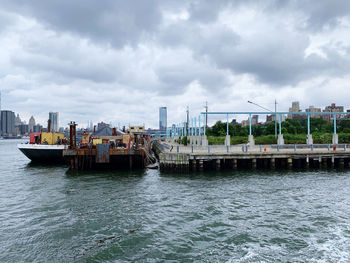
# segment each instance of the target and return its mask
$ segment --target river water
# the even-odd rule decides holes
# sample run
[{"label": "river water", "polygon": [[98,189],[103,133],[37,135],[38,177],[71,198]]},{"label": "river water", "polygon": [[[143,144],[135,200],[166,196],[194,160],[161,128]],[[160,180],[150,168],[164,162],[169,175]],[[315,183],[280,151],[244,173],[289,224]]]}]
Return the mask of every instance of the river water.
[{"label": "river water", "polygon": [[0,262],[209,262],[350,262],[350,170],[272,171],[242,171],[210,172],[190,175],[164,174],[156,170],[105,172],[70,172],[66,166],[35,166],[15,147],[19,140],[1,140],[0,148]]}]

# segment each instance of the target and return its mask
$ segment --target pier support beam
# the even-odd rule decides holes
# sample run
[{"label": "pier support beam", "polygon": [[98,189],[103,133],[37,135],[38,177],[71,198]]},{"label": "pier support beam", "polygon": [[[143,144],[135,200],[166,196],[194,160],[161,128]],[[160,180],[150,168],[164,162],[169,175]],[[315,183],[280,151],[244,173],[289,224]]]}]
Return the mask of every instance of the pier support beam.
[{"label": "pier support beam", "polygon": [[338,134],[333,134],[332,140],[332,144],[338,144]]},{"label": "pier support beam", "polygon": [[290,169],[293,167],[293,162],[292,158],[288,158],[287,161],[287,168]]},{"label": "pier support beam", "polygon": [[252,169],[256,169],[257,167],[257,159],[253,158],[252,161]]},{"label": "pier support beam", "polygon": [[345,167],[344,164],[344,158],[340,158],[339,161],[339,168],[344,168]]},{"label": "pier support beam", "polygon": [[225,146],[230,146],[230,135],[226,135],[225,140]]},{"label": "pier support beam", "polygon": [[275,164],[275,158],[272,158],[271,157],[270,162],[271,169],[275,169],[276,165]]},{"label": "pier support beam", "polygon": [[202,159],[201,158],[198,162],[199,166],[199,171],[202,172],[203,172],[204,168],[204,163]]},{"label": "pier support beam", "polygon": [[277,144],[280,145],[284,145],[284,141],[283,134],[279,134],[277,140]]},{"label": "pier support beam", "polygon": [[311,145],[313,144],[313,141],[312,134],[309,134],[307,135],[306,144]]},{"label": "pier support beam", "polygon": [[218,159],[216,161],[216,169],[217,171],[220,170],[221,166],[221,161],[222,160]]},{"label": "pier support beam", "polygon": [[233,169],[237,169],[237,159],[232,159],[232,167]]},{"label": "pier support beam", "polygon": [[195,172],[197,170],[197,166],[196,161],[194,158],[192,161],[192,171]]}]

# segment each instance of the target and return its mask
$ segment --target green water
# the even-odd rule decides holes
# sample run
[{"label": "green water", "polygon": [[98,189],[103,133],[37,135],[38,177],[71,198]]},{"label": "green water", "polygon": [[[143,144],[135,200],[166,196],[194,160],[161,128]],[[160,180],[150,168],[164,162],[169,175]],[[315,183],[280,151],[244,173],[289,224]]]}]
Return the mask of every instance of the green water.
[{"label": "green water", "polygon": [[1,140],[0,148],[0,262],[208,262],[350,262],[350,170],[304,171],[263,171],[215,172],[188,175],[162,174],[155,170],[137,171],[83,173],[67,172],[67,167],[35,166],[16,149],[16,140]]}]

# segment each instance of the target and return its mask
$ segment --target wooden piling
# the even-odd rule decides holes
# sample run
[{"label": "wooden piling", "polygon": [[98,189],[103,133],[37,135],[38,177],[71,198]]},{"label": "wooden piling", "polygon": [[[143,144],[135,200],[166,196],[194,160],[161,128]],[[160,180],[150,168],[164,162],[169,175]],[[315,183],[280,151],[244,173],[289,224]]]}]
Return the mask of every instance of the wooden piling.
[{"label": "wooden piling", "polygon": [[220,170],[221,166],[221,161],[222,160],[218,159],[216,161],[216,170]]},{"label": "wooden piling", "polygon": [[257,160],[258,159],[254,158],[252,160],[252,169],[256,169],[257,167]]},{"label": "wooden piling", "polygon": [[203,159],[200,159],[198,162],[199,167],[199,171],[202,172],[203,172],[204,168],[204,163]]}]

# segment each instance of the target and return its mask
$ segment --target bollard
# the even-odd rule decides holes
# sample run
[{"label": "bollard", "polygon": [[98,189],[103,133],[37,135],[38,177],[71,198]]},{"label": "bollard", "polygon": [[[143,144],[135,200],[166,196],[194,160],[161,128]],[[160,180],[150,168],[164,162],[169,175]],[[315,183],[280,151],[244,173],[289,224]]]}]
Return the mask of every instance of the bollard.
[{"label": "bollard", "polygon": [[210,153],[210,146],[208,146],[208,153]]},{"label": "bollard", "polygon": [[311,151],[313,151],[314,147],[312,143],[311,146]]},{"label": "bollard", "polygon": [[260,152],[262,152],[262,145],[260,145]]},{"label": "bollard", "polygon": [[264,150],[264,152],[267,152],[267,149],[265,145]]},{"label": "bollard", "polygon": [[179,153],[179,146],[177,146],[177,153]]},{"label": "bollard", "polygon": [[242,152],[244,152],[244,146],[242,144]]},{"label": "bollard", "polygon": [[336,146],[334,144],[333,149],[333,151],[336,151]]},{"label": "bollard", "polygon": [[297,148],[295,143],[294,146],[294,150],[296,153]]},{"label": "bollard", "polygon": [[227,144],[227,153],[229,153],[229,146]]},{"label": "bollard", "polygon": [[192,144],[191,149],[192,154],[194,150],[194,146]]},{"label": "bollard", "polygon": [[330,151],[330,144],[328,144],[328,151]]},{"label": "bollard", "polygon": [[248,145],[246,145],[246,152],[248,152]]},{"label": "bollard", "polygon": [[345,143],[344,145],[344,150],[345,152],[347,147]]},{"label": "bollard", "polygon": [[277,146],[277,150],[279,153],[280,149],[280,146],[278,144]]}]

